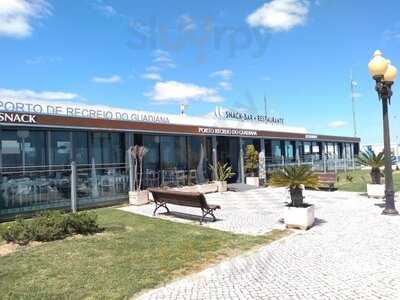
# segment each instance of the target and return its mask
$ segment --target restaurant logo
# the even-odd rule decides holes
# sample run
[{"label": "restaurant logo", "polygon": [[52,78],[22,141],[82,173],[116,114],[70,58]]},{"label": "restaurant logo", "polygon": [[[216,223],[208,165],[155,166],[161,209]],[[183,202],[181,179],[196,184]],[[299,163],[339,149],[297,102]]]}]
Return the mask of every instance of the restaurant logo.
[{"label": "restaurant logo", "polygon": [[0,122],[3,123],[16,123],[31,124],[35,124],[37,123],[36,119],[36,115],[26,114],[12,113],[0,112]]},{"label": "restaurant logo", "polygon": [[257,122],[269,124],[283,125],[285,119],[281,118],[271,117],[264,115],[260,115],[244,112],[234,111],[226,109],[222,107],[217,106],[215,110],[215,117],[219,119],[230,120],[235,120],[247,122]]}]

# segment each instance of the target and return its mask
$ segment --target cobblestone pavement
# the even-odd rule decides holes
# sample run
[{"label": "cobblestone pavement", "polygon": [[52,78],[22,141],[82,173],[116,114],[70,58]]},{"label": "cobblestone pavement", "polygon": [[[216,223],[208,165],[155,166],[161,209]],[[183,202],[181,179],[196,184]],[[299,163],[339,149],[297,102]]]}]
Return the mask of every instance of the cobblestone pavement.
[{"label": "cobblestone pavement", "polygon": [[[316,204],[317,225],[305,233],[298,231],[289,237],[256,250],[228,260],[194,275],[186,277],[164,286],[141,295],[138,299],[351,299],[400,299],[400,217],[381,216],[382,209],[376,205],[381,202],[352,193],[340,192],[307,192],[307,202]],[[240,206],[252,209],[252,213],[236,219],[246,226],[255,222],[263,222],[270,219],[275,224],[280,213],[270,212],[263,214],[264,204],[257,208],[261,202],[271,202],[269,207],[279,208],[282,204],[282,191],[275,192],[268,189],[261,189],[244,196]],[[255,210],[254,222],[243,220],[250,217]],[[260,231],[272,226],[262,224]],[[234,204],[239,199],[228,197]]]},{"label": "cobblestone pavement", "polygon": [[[266,188],[264,189],[256,189],[243,192],[230,192],[206,194],[206,199],[209,204],[219,204],[222,209],[215,212],[217,218],[217,222],[205,222],[203,225],[211,228],[245,234],[257,235],[265,233],[274,229],[283,229],[284,225],[279,221],[282,216],[282,211],[288,196],[286,189],[274,189]],[[157,212],[156,217],[178,222],[198,224],[201,216],[201,210],[198,208],[185,207],[168,204],[171,214],[166,214],[164,209],[160,208]],[[121,209],[123,210],[153,217],[154,204],[142,206],[128,206]]]}]

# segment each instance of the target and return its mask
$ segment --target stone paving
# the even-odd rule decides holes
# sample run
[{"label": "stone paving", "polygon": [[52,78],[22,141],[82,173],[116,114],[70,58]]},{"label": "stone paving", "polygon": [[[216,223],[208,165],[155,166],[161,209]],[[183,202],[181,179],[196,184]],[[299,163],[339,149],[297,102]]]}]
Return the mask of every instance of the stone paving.
[{"label": "stone paving", "polygon": [[[142,294],[138,299],[361,299],[400,299],[400,217],[381,216],[380,202],[355,193],[337,192],[318,192],[306,191],[307,201],[316,205],[317,224],[307,232],[298,231],[287,238],[253,251],[220,263],[197,274],[180,279],[165,286]],[[237,232],[245,232],[255,234],[280,226],[279,219],[281,214],[280,210],[286,197],[282,190],[260,189],[234,195],[230,193],[208,196],[207,200],[211,202],[221,201],[224,205],[220,215],[222,221],[216,222],[212,227],[226,230],[230,228]],[[237,227],[231,225],[235,219],[242,225]],[[229,225],[218,225],[225,222]],[[226,201],[232,202],[230,207]],[[235,213],[235,207],[240,210]],[[269,222],[272,224],[257,224]],[[248,208],[252,211],[245,213]]]},{"label": "stone paving", "polygon": [[[283,229],[284,225],[279,221],[282,217],[282,211],[286,201],[288,201],[288,195],[287,190],[282,188],[278,189],[264,188],[266,189],[255,189],[244,192],[231,192],[206,194],[206,199],[209,204],[219,204],[222,209],[215,212],[217,218],[217,222],[205,222],[203,225],[211,228],[244,234],[257,235],[263,234],[274,229]],[[157,212],[156,217],[178,222],[198,224],[201,217],[201,210],[198,208],[185,207],[168,204],[171,214],[166,214],[162,207]],[[154,204],[142,206],[131,206],[123,207],[122,210],[153,217]]]}]

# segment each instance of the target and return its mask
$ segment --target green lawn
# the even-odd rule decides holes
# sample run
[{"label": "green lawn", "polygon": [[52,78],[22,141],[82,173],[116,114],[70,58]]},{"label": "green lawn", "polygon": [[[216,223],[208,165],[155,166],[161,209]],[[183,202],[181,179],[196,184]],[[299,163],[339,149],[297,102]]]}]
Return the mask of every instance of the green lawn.
[{"label": "green lawn", "polygon": [[[370,170],[358,170],[356,171],[352,171],[346,173],[342,172],[338,174],[339,181],[334,186],[339,190],[357,192],[366,192],[367,190],[366,184],[372,182],[369,174]],[[395,191],[400,191],[400,172],[396,170],[393,174]],[[351,182],[346,178],[346,174],[354,178]],[[384,182],[384,178],[382,178],[382,183]]]},{"label": "green lawn", "polygon": [[28,248],[0,258],[0,299],[125,299],[143,290],[152,288],[169,281],[176,277],[196,271],[223,258],[280,238],[286,235],[287,231],[274,231],[268,235],[255,237],[228,233],[194,225],[181,224],[157,219],[153,219],[120,211],[112,208],[95,210],[99,216],[99,223],[106,228],[104,233],[89,237],[76,237]]}]

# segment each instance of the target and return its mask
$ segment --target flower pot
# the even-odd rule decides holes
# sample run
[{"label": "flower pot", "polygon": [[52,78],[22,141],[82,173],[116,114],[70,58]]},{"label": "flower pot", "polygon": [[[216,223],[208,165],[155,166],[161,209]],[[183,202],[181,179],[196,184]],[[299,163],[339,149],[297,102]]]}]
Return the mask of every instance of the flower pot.
[{"label": "flower pot", "polygon": [[383,184],[367,184],[367,191],[368,197],[381,198],[383,198],[385,195],[385,185]]},{"label": "flower pot", "polygon": [[300,207],[286,206],[285,208],[284,217],[284,221],[286,225],[287,228],[298,228],[304,230],[311,228],[314,223],[315,219],[315,209],[314,205],[310,205],[306,207]]},{"label": "flower pot", "polygon": [[226,192],[227,190],[227,182],[225,181],[215,181],[215,182],[217,186],[217,191],[220,192]]},{"label": "flower pot", "polygon": [[254,186],[259,187],[260,183],[259,181],[259,177],[246,177],[246,183],[247,185],[251,185]]},{"label": "flower pot", "polygon": [[149,203],[149,194],[147,190],[143,191],[130,191],[129,194],[129,204],[137,206],[142,205]]}]

